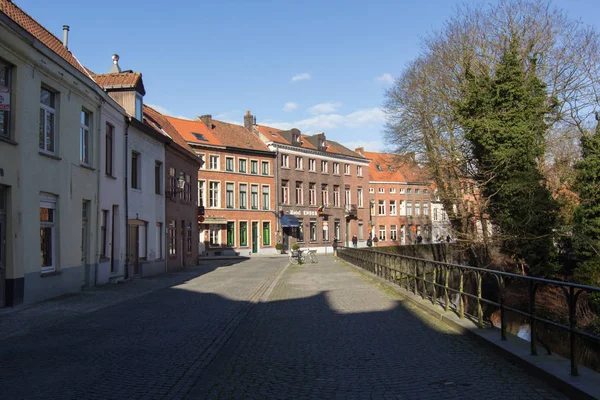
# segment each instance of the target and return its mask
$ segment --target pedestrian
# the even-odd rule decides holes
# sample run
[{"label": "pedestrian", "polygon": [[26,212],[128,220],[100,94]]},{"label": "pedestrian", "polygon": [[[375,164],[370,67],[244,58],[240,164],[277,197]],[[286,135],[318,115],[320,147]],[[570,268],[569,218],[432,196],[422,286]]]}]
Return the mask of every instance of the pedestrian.
[{"label": "pedestrian", "polygon": [[337,256],[338,241],[335,237],[332,245],[333,249],[333,252],[334,256]]},{"label": "pedestrian", "polygon": [[417,244],[421,244],[423,239],[421,235],[419,234],[416,239],[417,239]]},{"label": "pedestrian", "polygon": [[353,235],[352,240],[353,247],[356,248],[357,246],[357,244],[358,240],[356,235]]},{"label": "pedestrian", "polygon": [[368,238],[366,243],[368,247],[371,247],[373,244],[372,238],[370,234],[369,238]]},{"label": "pedestrian", "polygon": [[451,239],[449,235],[447,235],[446,240],[447,243],[450,243]]},{"label": "pedestrian", "polygon": [[377,236],[374,236],[373,241],[374,245],[377,246],[377,243],[379,240]]}]

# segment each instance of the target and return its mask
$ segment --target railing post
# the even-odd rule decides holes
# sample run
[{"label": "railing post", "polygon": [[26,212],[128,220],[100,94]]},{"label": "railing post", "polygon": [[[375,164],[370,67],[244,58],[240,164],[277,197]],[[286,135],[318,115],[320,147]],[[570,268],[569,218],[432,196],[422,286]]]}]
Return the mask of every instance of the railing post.
[{"label": "railing post", "polygon": [[480,272],[476,272],[476,276],[478,283],[477,295],[478,317],[478,324],[479,328],[483,328],[483,313],[481,304],[482,292],[482,276]]},{"label": "railing post", "polygon": [[432,304],[435,305],[437,300],[436,280],[437,278],[437,266],[434,265],[433,267],[432,288]]},{"label": "railing post", "polygon": [[462,320],[464,317],[464,309],[465,307],[463,295],[463,289],[464,275],[463,271],[459,271],[460,276],[459,287],[459,306],[460,304],[459,316]]},{"label": "railing post", "polygon": [[449,285],[449,276],[451,268],[447,266],[445,266],[445,280],[444,284],[445,304],[445,312],[449,312],[449,308],[450,304],[449,299],[449,289],[448,291]]},{"label": "railing post", "polygon": [[506,333],[505,312],[504,303],[505,299],[504,280],[502,277],[498,277],[498,281],[500,286],[500,312],[501,336],[501,340],[507,340]]},{"label": "railing post", "polygon": [[530,280],[529,284],[529,288],[528,290],[530,298],[530,321],[531,333],[530,331],[531,336],[530,340],[531,350],[531,355],[537,355],[537,340],[535,326],[536,321],[534,316],[535,312],[535,298],[536,286],[533,280]]},{"label": "railing post", "polygon": [[414,264],[414,271],[413,280],[414,286],[413,291],[415,296],[418,294],[417,283],[418,265],[418,262],[415,260],[413,260]]},{"label": "railing post", "polygon": [[571,376],[578,376],[578,367],[576,357],[576,339],[574,330],[576,326],[576,309],[577,297],[575,296],[574,287],[571,286],[569,289],[569,323],[570,347],[571,369]]}]

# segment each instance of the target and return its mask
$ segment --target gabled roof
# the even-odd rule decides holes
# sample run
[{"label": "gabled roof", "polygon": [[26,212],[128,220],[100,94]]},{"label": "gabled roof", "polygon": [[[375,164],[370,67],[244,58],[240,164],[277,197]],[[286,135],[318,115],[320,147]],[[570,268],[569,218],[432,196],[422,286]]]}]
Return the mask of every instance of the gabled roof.
[{"label": "gabled roof", "polygon": [[256,125],[256,129],[265,136],[268,141],[272,141],[277,143],[290,145],[288,144],[292,144],[279,133],[283,130],[262,125]]},{"label": "gabled roof", "polygon": [[212,131],[210,131],[202,121],[194,121],[186,119],[165,116],[165,118],[177,131],[187,143],[193,143],[201,145],[225,146]]},{"label": "gabled roof", "polygon": [[0,0],[0,11],[6,15],[12,20],[32,35],[51,50],[62,58],[68,63],[81,72],[86,76],[89,76],[86,69],[83,67],[70,51],[63,46],[62,41],[45,28],[11,1],[9,0]]},{"label": "gabled roof", "polygon": [[115,89],[135,89],[141,82],[142,74],[138,72],[124,72],[120,73],[92,74],[92,76],[99,86],[106,90]]},{"label": "gabled roof", "polygon": [[175,128],[171,124],[166,117],[154,109],[144,104],[144,122],[151,126],[155,129],[162,132],[163,134],[167,134],[173,141],[175,143],[185,151],[187,151],[192,157],[197,157],[196,153]]},{"label": "gabled roof", "polygon": [[256,135],[248,130],[243,126],[228,123],[212,119],[211,130],[225,146],[243,149],[271,152],[267,145]]},{"label": "gabled roof", "polygon": [[428,182],[427,171],[412,160],[400,155],[386,153],[368,152],[364,151],[364,156],[370,159],[369,169],[370,181],[399,182]]}]

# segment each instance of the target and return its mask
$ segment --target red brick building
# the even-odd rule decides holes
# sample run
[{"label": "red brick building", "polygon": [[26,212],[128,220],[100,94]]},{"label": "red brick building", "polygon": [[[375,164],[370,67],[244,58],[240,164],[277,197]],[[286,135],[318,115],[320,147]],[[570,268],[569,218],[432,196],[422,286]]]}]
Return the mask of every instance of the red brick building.
[{"label": "red brick building", "polygon": [[370,209],[369,232],[378,238],[377,246],[399,245],[416,243],[419,234],[424,242],[431,242],[431,220],[432,184],[428,179],[425,171],[416,164],[412,159],[402,158],[396,155],[372,152],[366,152],[361,147],[355,151],[371,160],[369,167],[369,195]]},{"label": "red brick building", "polygon": [[275,227],[276,223],[275,210],[275,175],[276,171],[275,154],[253,133],[244,127],[215,120],[209,115],[204,115],[193,121],[171,117],[166,117],[171,124],[202,159],[205,163],[198,173],[198,205],[205,210],[204,220],[199,225],[199,256],[237,254],[246,255],[275,253]]}]

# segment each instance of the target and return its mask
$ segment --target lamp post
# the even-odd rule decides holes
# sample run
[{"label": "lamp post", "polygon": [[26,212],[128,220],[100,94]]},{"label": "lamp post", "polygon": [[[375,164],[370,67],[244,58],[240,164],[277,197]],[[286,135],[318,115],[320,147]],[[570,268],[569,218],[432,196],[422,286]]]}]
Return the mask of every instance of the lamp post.
[{"label": "lamp post", "polygon": [[176,185],[170,193],[169,194],[166,190],[165,193],[166,197],[171,200],[173,200],[176,196],[176,195],[184,190],[186,182],[185,180],[185,176],[183,172],[181,172],[177,180]]},{"label": "lamp post", "polygon": [[375,201],[374,199],[370,199],[370,203],[369,201],[370,206],[369,213],[370,213],[369,217],[369,224],[371,229],[370,234],[372,240],[373,237],[373,230],[374,230],[373,226],[372,217],[374,213]]}]

